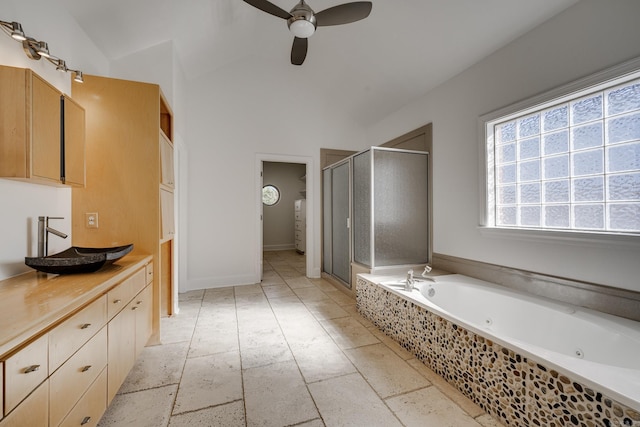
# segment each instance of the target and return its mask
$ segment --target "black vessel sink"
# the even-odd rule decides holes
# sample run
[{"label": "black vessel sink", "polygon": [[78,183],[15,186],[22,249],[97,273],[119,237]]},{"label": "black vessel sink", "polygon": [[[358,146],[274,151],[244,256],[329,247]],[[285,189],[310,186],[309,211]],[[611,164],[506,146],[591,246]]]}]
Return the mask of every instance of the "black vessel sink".
[{"label": "black vessel sink", "polygon": [[106,248],[98,248],[72,247],[62,252],[44,257],[25,257],[25,264],[30,267],[43,272],[57,274],[69,274],[94,272],[106,265],[114,262],[132,251],[134,245],[132,244],[122,246]]}]

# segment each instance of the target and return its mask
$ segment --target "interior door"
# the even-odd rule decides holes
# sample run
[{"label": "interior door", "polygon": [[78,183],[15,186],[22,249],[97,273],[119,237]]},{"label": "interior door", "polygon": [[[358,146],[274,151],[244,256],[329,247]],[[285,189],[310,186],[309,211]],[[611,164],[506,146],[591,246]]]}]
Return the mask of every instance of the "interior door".
[{"label": "interior door", "polygon": [[263,176],[264,162],[260,160],[259,182],[259,186],[258,186],[260,190],[259,195],[259,211],[260,223],[259,242],[258,242],[260,250],[259,261],[259,271],[260,279],[262,282],[263,276],[263,263],[264,251],[262,250],[263,246],[264,221],[263,210],[262,194],[263,182],[264,181]]}]

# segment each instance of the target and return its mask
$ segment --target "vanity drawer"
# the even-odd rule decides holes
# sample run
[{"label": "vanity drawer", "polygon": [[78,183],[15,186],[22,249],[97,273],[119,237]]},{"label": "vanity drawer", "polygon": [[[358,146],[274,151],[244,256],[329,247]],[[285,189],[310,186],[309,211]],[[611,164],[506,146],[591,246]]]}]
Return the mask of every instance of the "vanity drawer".
[{"label": "vanity drawer", "polygon": [[49,384],[46,382],[42,384],[13,411],[0,421],[0,427],[19,427],[32,426],[48,426],[48,410]]},{"label": "vanity drawer", "polygon": [[12,355],[4,361],[5,369],[5,376],[4,380],[5,388],[5,397],[4,414],[6,415],[13,409],[38,386],[48,378],[48,335],[45,334],[21,349]]},{"label": "vanity drawer", "polygon": [[101,329],[101,330],[74,355],[66,362],[50,378],[50,414],[49,423],[50,427],[57,427],[63,419],[107,365],[107,327]]},{"label": "vanity drawer", "polygon": [[106,410],[107,404],[107,370],[105,367],[96,380],[82,397],[60,425],[62,427],[92,427],[96,426]]},{"label": "vanity drawer", "polygon": [[61,365],[106,324],[107,316],[107,302],[106,295],[101,297],[82,310],[65,321],[49,333],[49,368],[52,373]]},{"label": "vanity drawer", "polygon": [[109,320],[112,318],[126,306],[132,298],[136,295],[145,287],[146,281],[146,274],[145,269],[141,269],[116,287],[107,293],[107,311]]}]

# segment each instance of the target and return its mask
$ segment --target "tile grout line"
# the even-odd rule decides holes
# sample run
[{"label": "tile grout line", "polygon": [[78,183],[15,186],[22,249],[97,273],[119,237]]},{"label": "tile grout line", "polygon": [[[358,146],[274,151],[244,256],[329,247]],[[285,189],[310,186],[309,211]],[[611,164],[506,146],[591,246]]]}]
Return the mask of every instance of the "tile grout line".
[{"label": "tile grout line", "polygon": [[[324,424],[324,419],[309,388],[309,385],[331,380],[356,374],[360,376],[362,379],[371,389],[389,411],[392,416],[398,421],[400,425],[405,426],[405,425],[399,418],[395,412],[388,406],[386,402],[369,382],[363,374],[351,360],[340,346],[315,315],[309,311],[309,309],[303,300],[295,294],[306,310],[314,319],[323,330],[329,339],[334,343],[336,347],[355,369],[355,372],[338,375],[334,377],[324,379],[312,382],[308,382],[303,375],[292,351],[293,356],[299,371],[302,377],[309,394]],[[314,284],[314,287],[324,294],[325,293]],[[329,300],[334,302],[336,305],[340,306],[339,304],[331,299],[327,296]],[[280,322],[276,315],[276,319],[281,329]],[[380,341],[376,344],[371,345],[376,345],[381,344],[386,345]],[[285,335],[289,349],[290,347],[289,343]],[[271,302],[267,299],[272,310]],[[352,317],[349,312],[347,317]],[[416,370],[417,375],[420,375]]]},{"label": "tile grout line", "polygon": [[191,336],[189,340],[189,344],[186,352],[184,361],[177,386],[175,395],[172,402],[168,420],[167,422],[167,426],[171,424],[171,419],[174,415],[175,406],[182,381],[186,365],[193,340],[193,339],[202,308],[202,304],[206,291],[203,291],[202,296],[199,300],[200,302],[198,309],[198,311]]},{"label": "tile grout line", "polygon": [[[233,287],[234,308],[236,323],[236,337],[238,349],[238,354],[240,361],[240,376],[242,392],[242,396],[244,415],[244,423],[245,427],[248,427],[248,416],[245,389],[244,372],[242,356],[242,349],[240,343],[240,322],[238,316],[238,304],[236,296],[236,286]],[[265,262],[263,259],[263,264]]]},{"label": "tile grout line", "polygon": [[[323,425],[326,426],[324,419],[320,410],[309,388],[309,385],[304,376],[301,370],[298,362],[287,337],[283,329],[280,321],[274,310],[270,299],[266,295],[263,290],[261,285],[262,291],[266,299],[270,309],[276,321],[286,343],[288,348],[291,353],[294,362],[299,373],[301,378],[318,414],[318,416]],[[304,307],[304,304],[300,298],[295,294],[286,281],[274,268],[275,273],[282,279],[287,287],[292,291],[295,296],[302,304]],[[296,424],[299,425],[313,420],[309,420]]]}]

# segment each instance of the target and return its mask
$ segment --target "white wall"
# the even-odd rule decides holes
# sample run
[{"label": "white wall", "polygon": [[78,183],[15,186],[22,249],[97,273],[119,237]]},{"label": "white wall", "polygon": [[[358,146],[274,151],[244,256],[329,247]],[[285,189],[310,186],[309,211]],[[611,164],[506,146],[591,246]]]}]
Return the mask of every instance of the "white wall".
[{"label": "white wall", "polygon": [[299,179],[306,174],[306,168],[304,164],[273,162],[263,162],[263,185],[273,184],[280,192],[280,200],[273,206],[263,206],[263,249],[269,250],[295,249],[295,224],[294,201],[305,197],[299,192],[305,189],[305,182]]},{"label": "white wall", "polygon": [[[31,270],[24,263],[24,257],[36,255],[37,237],[37,216],[63,216],[65,220],[51,221],[51,226],[69,235],[65,240],[52,236],[50,240],[50,252],[57,252],[70,246],[71,238],[71,190],[67,188],[60,188],[0,179],[0,198],[2,206],[0,212],[0,280]],[[93,74],[106,74],[108,70],[108,62],[70,16],[53,2],[46,0],[2,0],[0,20],[21,22],[26,35],[49,42],[50,53],[64,59],[69,67]],[[32,69],[64,93],[70,94],[71,74],[57,72],[54,66],[44,60],[34,61],[26,58],[21,45],[1,32],[0,37],[0,65],[6,65]]]},{"label": "white wall", "polygon": [[[187,228],[187,283],[183,290],[259,282],[258,257],[260,243],[255,224],[258,216],[255,161],[256,153],[313,157],[313,172],[319,177],[319,151],[321,147],[331,148],[362,149],[365,145],[363,129],[341,115],[338,108],[325,98],[321,88],[308,84],[304,68],[292,67],[284,61],[260,57],[245,59],[188,83],[187,134],[189,154],[187,217],[181,223]],[[320,224],[317,220],[307,226],[313,229],[313,270],[320,272]],[[320,179],[314,181],[314,206],[320,206]],[[260,70],[260,78],[256,78],[256,69]]]},{"label": "white wall", "polygon": [[640,2],[633,0],[602,1],[584,0],[567,10],[369,129],[368,138],[372,145],[383,142],[428,122],[433,122],[434,206],[434,252],[623,288],[640,291],[640,245],[622,246],[592,244],[588,245],[565,244],[556,242],[493,238],[481,234],[479,228],[479,150],[478,117],[487,113],[640,55],[640,26],[636,23],[640,13]]}]

